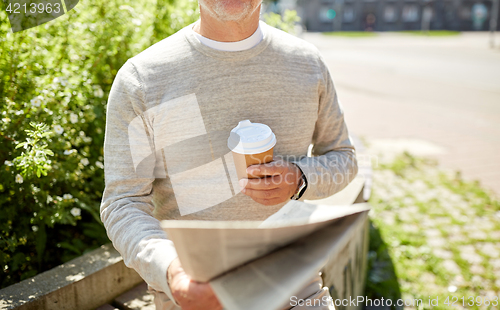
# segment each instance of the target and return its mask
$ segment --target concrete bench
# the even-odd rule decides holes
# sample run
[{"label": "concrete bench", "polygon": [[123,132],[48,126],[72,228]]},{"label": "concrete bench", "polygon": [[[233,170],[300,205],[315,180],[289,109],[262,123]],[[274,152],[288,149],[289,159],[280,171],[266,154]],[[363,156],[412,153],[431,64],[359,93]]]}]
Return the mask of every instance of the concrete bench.
[{"label": "concrete bench", "polygon": [[126,267],[119,253],[110,244],[106,244],[93,251],[52,269],[8,287],[0,290],[0,309],[4,310],[9,309],[31,310],[76,309],[82,310],[87,309],[94,309],[106,303],[112,302],[114,298],[138,285],[142,280],[135,271]]}]

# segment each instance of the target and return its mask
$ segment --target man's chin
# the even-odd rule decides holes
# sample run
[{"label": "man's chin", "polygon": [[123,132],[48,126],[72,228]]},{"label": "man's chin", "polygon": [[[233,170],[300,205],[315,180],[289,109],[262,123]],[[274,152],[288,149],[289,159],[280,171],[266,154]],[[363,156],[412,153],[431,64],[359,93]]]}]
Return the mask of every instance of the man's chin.
[{"label": "man's chin", "polygon": [[224,21],[240,21],[244,20],[248,18],[249,14],[243,14],[239,13],[241,14],[227,14],[219,15],[217,16],[219,20]]},{"label": "man's chin", "polygon": [[238,21],[243,20],[249,17],[252,13],[252,8],[250,4],[244,3],[227,3],[221,2],[215,9],[214,7],[214,12],[217,16],[217,18],[223,21]]}]

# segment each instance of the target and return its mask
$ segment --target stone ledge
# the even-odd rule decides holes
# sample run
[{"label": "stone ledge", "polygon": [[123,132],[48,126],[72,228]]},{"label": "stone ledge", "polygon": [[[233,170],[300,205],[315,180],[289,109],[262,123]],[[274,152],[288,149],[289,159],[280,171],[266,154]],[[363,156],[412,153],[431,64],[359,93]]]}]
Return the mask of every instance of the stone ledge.
[{"label": "stone ledge", "polygon": [[111,244],[107,244],[93,251],[38,275],[0,290],[0,310],[15,309],[29,310],[70,309],[93,309],[111,301],[116,297],[142,282],[140,276],[132,269],[126,267],[120,254],[115,250]]}]

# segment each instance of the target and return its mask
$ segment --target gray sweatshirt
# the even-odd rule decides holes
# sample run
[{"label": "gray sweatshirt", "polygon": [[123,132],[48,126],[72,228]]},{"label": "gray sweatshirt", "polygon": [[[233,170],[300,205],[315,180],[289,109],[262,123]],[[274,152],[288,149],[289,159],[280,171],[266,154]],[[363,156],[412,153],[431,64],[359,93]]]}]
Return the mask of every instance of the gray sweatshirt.
[{"label": "gray sweatshirt", "polygon": [[[329,72],[318,50],[312,44],[262,23],[264,39],[252,49],[235,52],[219,51],[201,44],[188,27],[150,47],[125,63],[116,76],[109,96],[104,147],[105,187],[101,207],[101,219],[114,246],[122,255],[126,265],[136,270],[152,289],[165,292],[172,299],[166,277],[167,268],[177,256],[174,246],[160,227],[160,220],[263,220],[279,210],[286,202],[271,206],[261,205],[239,191],[233,168],[231,153],[227,146],[228,133],[242,120],[266,124],[272,129],[276,136],[275,156],[296,163],[305,175],[308,185],[300,200],[325,198],[341,190],[355,177],[357,170],[354,147],[349,137],[342,110]],[[310,143],[312,157],[306,157]]]}]

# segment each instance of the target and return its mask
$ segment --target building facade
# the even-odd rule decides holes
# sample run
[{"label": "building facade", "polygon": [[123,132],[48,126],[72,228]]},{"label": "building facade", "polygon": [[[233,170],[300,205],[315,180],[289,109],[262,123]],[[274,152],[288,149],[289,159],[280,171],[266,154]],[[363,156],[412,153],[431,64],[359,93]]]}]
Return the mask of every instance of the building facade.
[{"label": "building facade", "polygon": [[[367,0],[298,0],[295,4],[304,25],[308,31],[386,31],[416,30],[427,29],[434,30],[485,31],[490,29],[490,19],[492,15],[493,0]],[[500,23],[496,26],[500,31]]]}]

